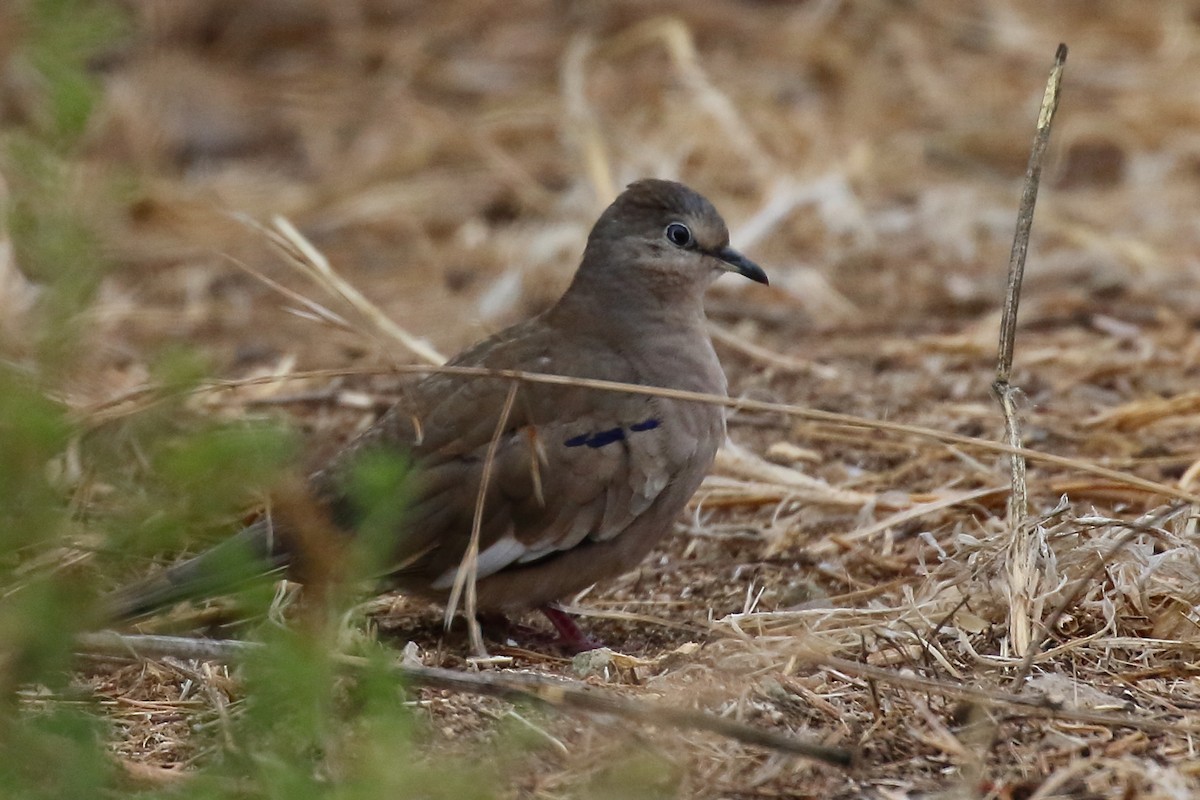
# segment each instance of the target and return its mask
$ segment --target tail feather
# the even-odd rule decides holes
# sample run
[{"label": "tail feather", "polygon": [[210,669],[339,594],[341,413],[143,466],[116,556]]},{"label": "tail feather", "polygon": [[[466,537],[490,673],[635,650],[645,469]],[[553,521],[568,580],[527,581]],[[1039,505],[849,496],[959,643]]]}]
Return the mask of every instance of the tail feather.
[{"label": "tail feather", "polygon": [[290,559],[273,536],[269,522],[264,519],[244,529],[235,536],[188,560],[165,569],[143,580],[115,591],[102,600],[103,618],[113,622],[136,619],[189,599],[197,599],[235,590],[248,581],[285,567]]}]

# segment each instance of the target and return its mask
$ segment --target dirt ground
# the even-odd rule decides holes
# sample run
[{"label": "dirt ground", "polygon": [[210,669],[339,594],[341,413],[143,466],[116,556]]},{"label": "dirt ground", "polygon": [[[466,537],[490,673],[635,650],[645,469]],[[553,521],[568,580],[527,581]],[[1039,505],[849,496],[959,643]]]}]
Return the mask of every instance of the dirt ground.
[{"label": "dirt ground", "polygon": [[[336,0],[125,0],[136,26],[97,66],[106,90],[87,145],[88,169],[134,177],[137,191],[103,211],[115,268],[96,308],[89,369],[70,399],[82,409],[142,386],[155,352],[176,343],[203,349],[214,375],[231,378],[354,367],[362,374],[278,382],[204,401],[214,414],[286,414],[318,447],[342,440],[396,393],[387,366],[417,360],[393,341],[361,335],[372,324],[289,267],[246,219],[285,217],[386,317],[444,354],[545,307],[569,281],[591,221],[624,184],[642,175],[681,179],[708,195],[729,221],[734,245],[768,269],[771,288],[724,280],[711,292],[709,311],[734,396],[956,434],[956,440],[747,409],[731,412],[729,450],[668,542],[636,571],[570,601],[585,627],[629,660],[590,680],[627,696],[706,711],[861,752],[861,765],[847,772],[696,732],[539,711],[546,744],[525,756],[504,796],[557,798],[619,756],[648,747],[676,766],[680,797],[811,797],[1168,798],[1200,796],[1193,737],[1200,729],[1200,551],[1191,496],[1200,466],[1200,224],[1200,3],[1107,0],[597,2]],[[1029,560],[1016,559],[1008,524],[1009,458],[986,444],[1003,440],[1003,419],[992,395],[1000,312],[1020,184],[1048,71],[1059,41],[1071,52],[1033,229],[1014,368],[1027,447],[1059,458],[1029,460]],[[152,772],[205,758],[189,741],[190,721],[212,715],[211,693],[180,699],[197,674],[223,675],[210,664],[100,666],[80,677],[111,702],[128,736],[114,745],[121,759]],[[380,633],[430,665],[469,669],[462,633],[441,634],[439,609],[390,596],[370,606]],[[419,707],[432,723],[431,752],[489,746],[509,705],[425,689]],[[494,643],[499,668],[580,677],[554,650]],[[251,273],[272,278],[347,315],[345,330],[290,312],[295,304]],[[1038,636],[1050,631],[1025,680],[1014,685],[1028,635]]]}]

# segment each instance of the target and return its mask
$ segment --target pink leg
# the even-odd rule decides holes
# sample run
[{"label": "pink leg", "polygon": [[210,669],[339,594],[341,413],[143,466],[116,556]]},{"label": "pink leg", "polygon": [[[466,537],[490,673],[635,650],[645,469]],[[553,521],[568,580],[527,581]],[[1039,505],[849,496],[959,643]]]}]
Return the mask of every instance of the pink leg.
[{"label": "pink leg", "polygon": [[590,637],[578,626],[572,617],[560,608],[552,605],[546,605],[539,608],[556,630],[559,636],[556,644],[571,653],[575,654],[598,648],[604,645]]}]

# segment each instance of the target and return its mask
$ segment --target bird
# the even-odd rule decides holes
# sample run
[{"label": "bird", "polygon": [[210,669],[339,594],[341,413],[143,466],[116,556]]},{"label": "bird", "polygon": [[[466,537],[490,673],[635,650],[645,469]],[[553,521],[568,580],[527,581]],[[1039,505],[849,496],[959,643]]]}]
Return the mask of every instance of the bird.
[{"label": "bird", "polygon": [[[555,602],[636,567],[671,528],[709,470],[726,435],[725,406],[667,396],[610,391],[570,383],[523,382],[490,373],[433,372],[407,388],[399,401],[306,481],[312,496],[336,529],[352,534],[373,512],[356,502],[351,487],[355,470],[375,452],[402,455],[412,467],[398,498],[384,498],[398,509],[385,518],[380,586],[445,601],[454,589],[474,532],[478,542],[473,574],[477,610],[504,615],[537,608],[547,614],[568,649],[587,649],[592,643]],[[588,236],[579,267],[564,294],[544,312],[483,339],[447,362],[450,367],[518,371],[727,396],[727,381],[708,332],[702,296],[717,277],[729,272],[768,285],[765,270],[730,246],[727,224],[708,199],[681,183],[656,178],[633,181],[601,214]],[[268,515],[216,547],[111,594],[104,604],[111,619],[130,620],[184,600],[229,589],[228,553],[236,549],[251,556],[258,570],[294,569],[300,558],[295,536]]]}]

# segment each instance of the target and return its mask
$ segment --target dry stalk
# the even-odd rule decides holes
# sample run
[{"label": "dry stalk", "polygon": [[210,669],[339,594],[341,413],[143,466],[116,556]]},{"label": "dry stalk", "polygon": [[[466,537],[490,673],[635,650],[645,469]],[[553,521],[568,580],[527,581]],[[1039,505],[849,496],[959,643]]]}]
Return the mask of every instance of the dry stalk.
[{"label": "dry stalk", "polygon": [[472,649],[477,656],[487,656],[479,624],[476,618],[476,585],[479,545],[486,496],[500,440],[507,425],[519,386],[518,382],[512,382],[485,457],[475,506],[470,540],[459,567],[445,608],[444,623],[448,631],[465,585],[466,595],[465,611]]},{"label": "dry stalk", "polygon": [[[853,430],[881,431],[948,444],[956,444],[998,454],[1018,454],[1029,460],[1055,465],[1111,480],[1124,486],[1135,487],[1154,495],[1200,504],[1200,495],[1181,487],[1150,480],[1084,460],[918,425],[872,419],[789,404],[612,381],[479,367],[451,366],[398,365],[385,371],[398,374],[435,373],[506,379],[551,385],[568,386],[662,397],[684,401],[720,405],[744,411],[780,414],[795,418]],[[258,376],[253,378],[216,381],[177,393],[185,395],[219,391],[282,380],[365,374],[371,370],[353,369],[297,372],[284,376]],[[123,404],[140,401],[159,390],[153,385],[129,391],[111,399],[79,409],[76,413],[82,418],[104,413],[106,421],[124,416],[111,410]]]},{"label": "dry stalk", "polygon": [[290,251],[280,248],[283,253],[292,253],[292,262],[327,291],[345,301],[376,328],[423,361],[436,365],[445,364],[446,358],[426,342],[399,327],[373,303],[364,296],[358,289],[335,272],[323,254],[313,245],[283,216],[275,216],[272,221],[279,234],[279,239],[272,238],[273,242],[283,241],[292,246]]},{"label": "dry stalk", "polygon": [[[852,751],[807,742],[706,713],[640,702],[572,683],[513,673],[466,673],[445,669],[420,666],[392,665],[391,669],[397,677],[413,685],[494,697],[519,702],[537,702],[555,707],[608,715],[681,729],[704,730],[748,744],[805,757],[834,766],[848,767],[856,760]],[[227,662],[240,660],[263,647],[258,643],[229,640],[208,640],[169,636],[123,635],[112,632],[81,634],[77,640],[77,650],[82,654],[132,659],[166,657]],[[361,670],[369,665],[368,659],[337,654],[335,661],[346,668]]]},{"label": "dry stalk", "polygon": [[259,270],[238,259],[228,256],[229,262],[281,295],[298,304],[299,309],[289,309],[298,315],[311,320],[324,323],[348,332],[358,332],[350,322],[326,306],[275,280]]},{"label": "dry stalk", "polygon": [[[269,229],[244,215],[238,214],[233,217],[245,226],[262,235],[288,265],[311,280],[331,295],[343,301],[357,312],[372,327],[365,331],[354,328],[359,333],[381,345],[383,352],[390,352],[390,348],[378,339],[376,332],[383,334],[387,341],[396,342],[422,361],[435,365],[445,364],[446,358],[426,342],[400,327],[350,283],[340,276],[332,267],[327,258],[283,216],[277,216],[272,220],[275,230]],[[298,293],[282,288],[277,282],[266,280],[258,271],[248,270],[253,275],[292,299],[297,299]],[[310,300],[305,305],[314,305]]]},{"label": "dry stalk", "polygon": [[1009,596],[1009,638],[1014,653],[1022,657],[1029,651],[1042,575],[1038,555],[1045,545],[1036,528],[1027,527],[1028,499],[1025,456],[1020,452],[1022,441],[1015,399],[1020,390],[1009,382],[1014,352],[1018,307],[1029,238],[1045,152],[1048,144],[1053,118],[1058,105],[1067,47],[1059,44],[1042,103],[1025,179],[1009,265],[1008,282],[1001,326],[996,379],[992,387],[1000,403],[1004,415],[1007,441],[1010,447],[1011,491],[1008,506],[1009,540],[1005,555],[1005,567],[1008,577],[1006,589]]}]

